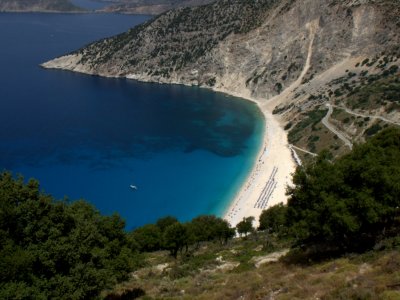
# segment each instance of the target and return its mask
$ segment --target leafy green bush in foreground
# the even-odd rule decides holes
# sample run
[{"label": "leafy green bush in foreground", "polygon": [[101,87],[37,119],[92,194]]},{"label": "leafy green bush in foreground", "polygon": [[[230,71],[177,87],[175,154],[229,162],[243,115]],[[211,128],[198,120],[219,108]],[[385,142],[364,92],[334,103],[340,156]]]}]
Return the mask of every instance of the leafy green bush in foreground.
[{"label": "leafy green bush in foreground", "polygon": [[57,202],[51,197],[40,192],[38,182],[32,179],[25,185],[22,178],[13,179],[10,173],[2,173],[0,177],[0,299],[20,299],[24,298],[33,299],[72,299],[95,298],[101,290],[127,278],[128,274],[138,262],[137,258],[124,231],[124,222],[117,214],[110,217],[101,216],[91,205],[81,200],[70,204],[65,202]]},{"label": "leafy green bush in foreground", "polygon": [[391,128],[383,131],[372,138],[364,144],[356,146],[352,152],[332,162],[323,154],[312,164],[303,168],[298,168],[293,178],[295,186],[288,190],[289,195],[287,220],[292,233],[303,243],[329,245],[347,251],[363,251],[374,245],[379,239],[398,234],[400,222],[400,129]]}]

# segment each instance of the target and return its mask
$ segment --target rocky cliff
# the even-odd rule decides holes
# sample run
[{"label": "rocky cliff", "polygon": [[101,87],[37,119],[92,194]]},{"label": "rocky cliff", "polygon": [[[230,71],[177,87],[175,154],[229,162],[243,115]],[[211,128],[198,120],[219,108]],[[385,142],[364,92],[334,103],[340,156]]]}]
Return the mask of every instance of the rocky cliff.
[{"label": "rocky cliff", "polygon": [[[58,68],[102,76],[125,77],[145,81],[198,85],[258,99],[279,117],[289,132],[289,141],[299,147],[314,152],[327,148],[338,155],[353,142],[364,138],[373,125],[382,128],[388,124],[400,123],[399,106],[400,20],[400,9],[397,0],[259,0],[255,1],[239,0],[221,0],[208,5],[190,8],[183,8],[167,12],[123,34],[96,42],[68,55],[44,64],[45,67]],[[375,92],[384,93],[366,102],[370,103],[362,107],[361,102],[371,84],[376,84]],[[325,108],[326,104],[334,105],[334,110]],[[333,129],[343,133],[343,140]],[[328,126],[324,125],[323,118],[329,112],[325,120]]]}]

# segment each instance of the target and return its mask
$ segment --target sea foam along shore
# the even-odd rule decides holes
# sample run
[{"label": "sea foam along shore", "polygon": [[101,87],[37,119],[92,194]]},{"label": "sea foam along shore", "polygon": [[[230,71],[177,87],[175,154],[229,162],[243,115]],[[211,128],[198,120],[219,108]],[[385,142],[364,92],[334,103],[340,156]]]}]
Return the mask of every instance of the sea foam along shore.
[{"label": "sea foam along shore", "polygon": [[[253,216],[256,221],[254,225],[258,225],[258,219],[263,210],[271,206],[281,202],[286,203],[287,199],[286,194],[286,186],[291,184],[291,175],[295,169],[295,163],[292,158],[291,151],[288,146],[287,135],[282,126],[271,112],[276,103],[281,99],[279,98],[287,96],[285,92],[269,100],[262,100],[251,97],[246,89],[234,89],[213,87],[212,90],[254,102],[257,104],[264,116],[266,122],[262,144],[253,167],[247,178],[240,189],[235,196],[224,215],[224,217],[233,227],[245,217]],[[69,70],[76,72],[107,77],[120,77],[109,74],[95,74],[89,69],[79,65],[80,55],[67,55],[42,64],[41,66],[45,68]],[[166,82],[158,81],[148,75],[134,74],[127,74],[125,78],[145,82],[153,82],[175,84],[185,84],[181,82]]]},{"label": "sea foam along shore", "polygon": [[253,167],[247,178],[226,211],[224,217],[232,226],[236,226],[243,218],[252,216],[256,219],[254,225],[258,226],[258,220],[263,210],[274,205],[287,202],[286,187],[292,184],[292,174],[295,170],[296,166],[287,140],[287,135],[279,121],[275,118],[271,112],[272,108],[278,99],[275,97],[272,101],[256,99],[248,95],[231,91],[226,89],[214,88],[215,92],[222,92],[233,96],[242,98],[256,103],[264,115],[265,121],[265,126],[262,144]]}]

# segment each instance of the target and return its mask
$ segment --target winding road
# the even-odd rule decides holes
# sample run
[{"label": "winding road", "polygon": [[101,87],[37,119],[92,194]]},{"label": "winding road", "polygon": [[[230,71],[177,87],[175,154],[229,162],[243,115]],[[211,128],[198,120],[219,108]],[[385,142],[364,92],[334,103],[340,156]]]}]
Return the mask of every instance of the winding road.
[{"label": "winding road", "polygon": [[388,123],[400,126],[400,123],[392,121],[383,117],[379,116],[370,115],[366,115],[359,113],[357,113],[345,107],[333,105],[331,105],[331,106],[336,108],[345,110],[347,113],[355,116],[367,118],[366,117],[373,119],[378,119]]},{"label": "winding road", "polygon": [[328,112],[324,118],[322,119],[322,123],[333,133],[340,139],[343,141],[346,146],[350,148],[350,151],[353,147],[353,145],[351,141],[342,133],[335,128],[329,121],[329,119],[333,112],[333,108],[331,104],[327,103],[326,105],[328,108]]}]

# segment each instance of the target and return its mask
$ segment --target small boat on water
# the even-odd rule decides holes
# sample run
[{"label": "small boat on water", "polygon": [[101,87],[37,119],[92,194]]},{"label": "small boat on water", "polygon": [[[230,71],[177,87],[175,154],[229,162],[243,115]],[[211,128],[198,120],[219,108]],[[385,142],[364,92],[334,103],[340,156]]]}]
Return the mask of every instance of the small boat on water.
[{"label": "small boat on water", "polygon": [[137,186],[133,185],[130,185],[131,190],[132,189],[137,190]]}]

